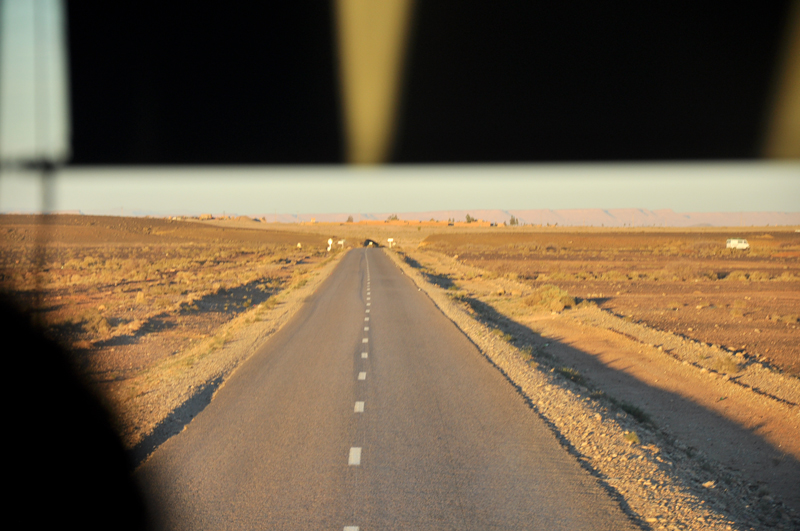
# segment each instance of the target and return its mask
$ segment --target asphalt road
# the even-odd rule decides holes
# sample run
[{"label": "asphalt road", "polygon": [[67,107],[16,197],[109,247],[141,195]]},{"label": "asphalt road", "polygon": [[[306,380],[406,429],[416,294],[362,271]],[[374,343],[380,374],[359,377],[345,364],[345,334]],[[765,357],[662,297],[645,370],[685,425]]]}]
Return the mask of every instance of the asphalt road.
[{"label": "asphalt road", "polygon": [[135,473],[160,511],[165,529],[407,530],[572,529],[634,529],[619,507],[557,442],[554,436],[505,379],[407,277],[378,248],[352,250],[293,320],[231,376],[206,409],[181,433],[164,443]]}]

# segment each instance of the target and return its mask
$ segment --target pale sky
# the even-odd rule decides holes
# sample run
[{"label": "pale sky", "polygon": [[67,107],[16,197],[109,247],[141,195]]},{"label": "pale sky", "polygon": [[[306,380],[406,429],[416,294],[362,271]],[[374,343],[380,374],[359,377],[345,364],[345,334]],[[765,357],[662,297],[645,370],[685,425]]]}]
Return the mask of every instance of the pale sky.
[{"label": "pale sky", "polygon": [[[532,209],[619,208],[670,209],[680,212],[800,211],[800,163],[758,162],[671,164],[590,164],[385,166],[368,168],[341,166],[315,167],[204,167],[124,169],[120,168],[68,169],[58,172],[54,187],[54,211],[79,210],[87,214],[194,215],[207,212],[246,215],[267,214],[412,212],[457,209]],[[41,210],[40,177],[36,174],[5,172],[0,175],[0,212],[32,212]]]},{"label": "pale sky", "polygon": [[69,158],[70,126],[69,122],[66,41],[63,7],[61,0],[5,0],[0,3],[0,119],[0,160],[34,159],[45,156],[53,160],[65,160]]}]

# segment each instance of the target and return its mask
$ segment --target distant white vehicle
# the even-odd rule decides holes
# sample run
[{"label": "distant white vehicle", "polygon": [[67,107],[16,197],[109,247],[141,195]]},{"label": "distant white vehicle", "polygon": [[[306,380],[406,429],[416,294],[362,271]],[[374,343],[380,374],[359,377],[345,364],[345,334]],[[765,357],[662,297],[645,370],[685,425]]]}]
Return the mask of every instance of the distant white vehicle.
[{"label": "distant white vehicle", "polygon": [[738,249],[745,250],[750,248],[750,246],[746,239],[736,238],[731,238],[733,239],[728,239],[726,244],[726,248],[731,249]]}]

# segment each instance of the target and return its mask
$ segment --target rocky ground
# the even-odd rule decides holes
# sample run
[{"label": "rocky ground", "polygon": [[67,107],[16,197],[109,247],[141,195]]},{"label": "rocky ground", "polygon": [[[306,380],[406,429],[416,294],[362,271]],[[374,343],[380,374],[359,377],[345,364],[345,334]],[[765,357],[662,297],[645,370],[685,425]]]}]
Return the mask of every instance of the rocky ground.
[{"label": "rocky ground", "polygon": [[[502,277],[482,276],[479,269],[438,254],[406,250],[401,257],[394,255],[396,262],[473,341],[522,393],[533,409],[549,424],[564,446],[596,476],[645,529],[793,529],[800,526],[797,510],[798,443],[800,387],[797,380],[763,364],[744,361],[720,348],[637,323],[591,305],[568,311],[533,310],[520,304],[531,286]],[[724,359],[746,366],[735,378],[715,368]],[[445,289],[436,283],[443,278],[460,279],[458,289]]]},{"label": "rocky ground", "polygon": [[[253,308],[230,320],[214,330],[213,334],[175,356],[151,368],[134,381],[104,386],[103,390],[118,413],[120,432],[126,445],[130,449],[134,463],[140,463],[163,442],[180,431],[212,400],[214,392],[219,388],[240,364],[244,362],[297,312],[304,302],[327,277],[344,253],[339,253],[306,274],[297,282],[288,286],[269,301]],[[165,346],[156,337],[148,347],[157,349]]]},{"label": "rocky ground", "polygon": [[63,215],[48,216],[0,215],[0,231],[4,236],[0,250],[0,288],[30,311],[51,336],[70,348],[76,369],[115,415],[120,435],[137,462],[193,418],[230,373],[291,316],[331,269],[341,251],[325,252],[326,239],[318,234],[253,229],[253,220],[245,226],[220,226],[161,219]]},{"label": "rocky ground", "polygon": [[[585,256],[568,266],[572,233],[544,232],[521,233],[523,244],[503,256],[474,248],[460,257],[426,247],[442,228],[334,224],[280,226],[241,220],[208,223],[74,216],[48,229],[49,241],[59,243],[56,254],[35,256],[40,234],[32,220],[6,215],[0,219],[6,238],[2,249],[3,282],[32,305],[48,301],[51,316],[79,314],[79,319],[60,319],[56,332],[73,336],[81,365],[117,411],[122,438],[137,462],[184,426],[208,403],[224,380],[297,310],[335,265],[342,253],[325,254],[312,250],[329,237],[353,247],[368,238],[381,242],[392,236],[404,251],[388,254],[511,381],[564,445],[644,529],[800,529],[800,442],[800,387],[795,373],[797,269],[796,236],[778,233],[743,261],[717,252],[703,231],[648,252],[658,259],[632,276],[619,268],[625,242],[609,235],[609,251],[578,248]],[[554,281],[583,303],[554,309],[525,304],[532,291]],[[691,278],[699,272],[674,257],[703,254],[716,277]],[[689,282],[688,292],[657,293],[668,273],[672,282]],[[469,245],[486,232],[460,229]],[[746,339],[730,337],[746,324]],[[663,256],[682,267],[663,268]],[[577,278],[591,263],[595,273]],[[34,272],[36,262],[44,265],[43,275]],[[207,246],[195,244],[199,233]],[[548,244],[531,246],[532,238]],[[505,270],[513,262],[519,270]],[[36,295],[43,287],[49,296]]]}]

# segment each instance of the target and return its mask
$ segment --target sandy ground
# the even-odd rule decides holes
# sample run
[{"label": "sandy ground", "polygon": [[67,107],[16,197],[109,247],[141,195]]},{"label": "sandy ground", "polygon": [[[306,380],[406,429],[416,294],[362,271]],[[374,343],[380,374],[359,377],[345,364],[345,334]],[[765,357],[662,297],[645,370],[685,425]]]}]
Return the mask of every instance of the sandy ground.
[{"label": "sandy ground", "polygon": [[35,216],[0,216],[0,229],[6,237],[0,247],[1,286],[24,307],[28,307],[54,338],[70,346],[77,369],[115,414],[122,440],[137,461],[186,424],[231,372],[291,316],[335,264],[342,251],[325,252],[326,240],[318,234],[222,227],[158,219],[93,216],[48,216],[44,225]]},{"label": "sandy ground", "polygon": [[[666,352],[663,344],[643,343],[657,337],[663,340],[664,332],[639,325],[640,331],[624,327],[632,323],[593,307],[559,313],[524,310],[526,322],[507,305],[498,304],[498,291],[525,287],[518,284],[479,280],[467,286],[473,298],[464,298],[429,281],[434,271],[450,274],[460,272],[477,279],[476,269],[440,255],[410,251],[412,267],[398,257],[397,262],[508,378],[557,434],[567,450],[583,463],[639,518],[645,529],[795,529],[800,523],[796,510],[797,478],[796,442],[791,440],[798,424],[797,407],[784,403],[800,396],[795,380],[774,373],[749,375],[752,386],[741,385],[691,361],[694,350],[714,349],[707,345],[693,344],[689,351]],[[749,435],[765,416],[775,430],[765,430],[755,437]],[[726,416],[725,407],[717,407],[728,400],[737,413]],[[774,447],[779,438],[792,444],[789,450]],[[760,388],[785,397],[780,400],[759,392]],[[760,472],[759,461],[770,468]]]},{"label": "sandy ground", "polygon": [[[632,245],[614,231],[588,230],[586,236],[601,236],[578,247],[575,231],[445,227],[421,224],[331,224],[281,225],[244,220],[198,222],[71,216],[47,228],[47,239],[56,254],[44,256],[45,280],[36,275],[36,244],[42,236],[26,216],[1,216],[3,284],[29,303],[50,303],[52,315],[80,310],[84,320],[56,331],[77,340],[78,362],[119,413],[120,432],[137,462],[188,423],[208,403],[228,375],[294,313],[336,264],[341,252],[325,253],[326,239],[344,240],[341,251],[370,239],[383,244],[391,237],[412,263],[397,262],[525,393],[534,409],[551,425],[565,445],[648,529],[797,528],[800,505],[800,464],[797,361],[798,246],[792,231],[749,232],[755,251],[747,256],[718,253],[714,246],[724,232],[708,230],[684,231],[685,239],[654,229],[645,260],[635,258]],[[587,304],[553,313],[523,303],[533,290],[545,283],[556,283]],[[453,252],[452,243],[435,240],[448,234],[467,238],[467,247]],[[490,238],[510,237],[501,253]],[[148,256],[125,269],[138,252]],[[631,432],[640,440],[631,445]]]},{"label": "sandy ground", "polygon": [[[739,508],[725,504],[737,523],[746,520],[747,505],[769,504],[779,500],[782,507],[797,511],[800,507],[800,447],[796,435],[800,430],[800,381],[791,375],[785,374],[766,363],[751,362],[733,376],[712,367],[721,356],[737,360],[735,353],[621,317],[592,305],[561,312],[534,310],[521,302],[532,289],[530,285],[491,275],[480,269],[438,253],[406,249],[406,254],[427,278],[437,280],[447,278],[457,280],[459,291],[443,289],[427,282],[428,290],[438,289],[462,305],[469,314],[509,341],[513,347],[531,351],[538,365],[556,371],[569,369],[579,376],[579,386],[589,399],[612,400],[615,405],[632,406],[647,419],[636,430],[652,432],[657,446],[703,460],[695,463],[697,470],[714,471],[706,478],[739,477],[744,491],[756,494]],[[554,411],[552,420],[557,424],[565,421],[560,413]],[[780,525],[772,519],[770,525]],[[573,443],[580,448],[580,440]]]}]

